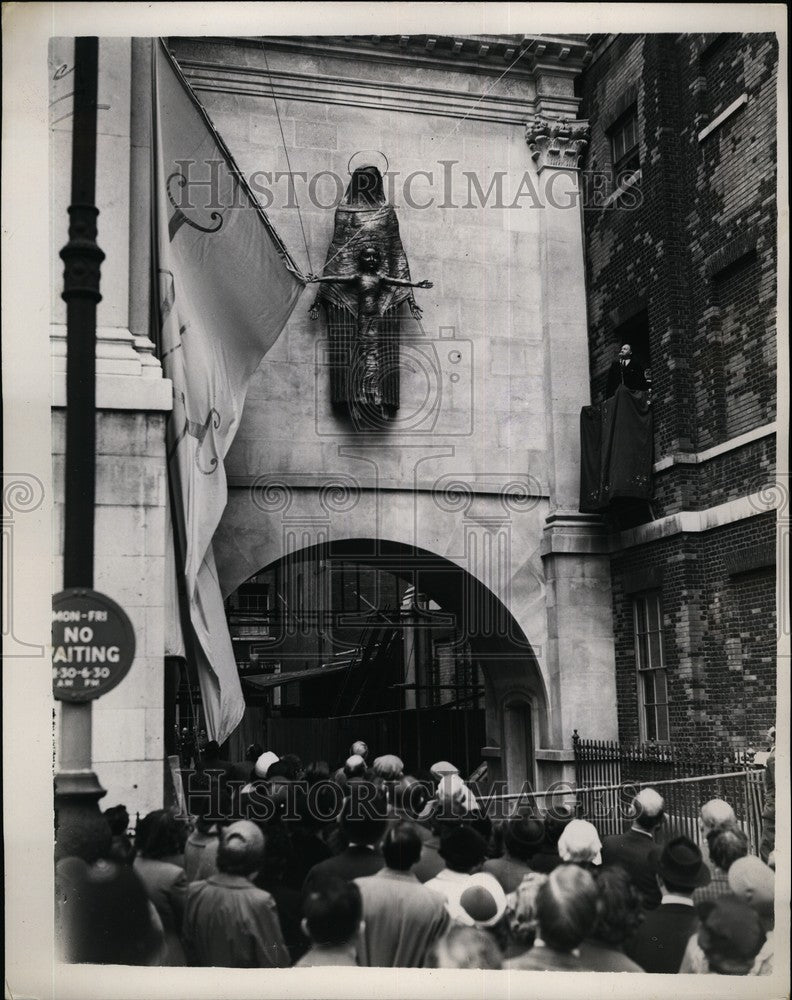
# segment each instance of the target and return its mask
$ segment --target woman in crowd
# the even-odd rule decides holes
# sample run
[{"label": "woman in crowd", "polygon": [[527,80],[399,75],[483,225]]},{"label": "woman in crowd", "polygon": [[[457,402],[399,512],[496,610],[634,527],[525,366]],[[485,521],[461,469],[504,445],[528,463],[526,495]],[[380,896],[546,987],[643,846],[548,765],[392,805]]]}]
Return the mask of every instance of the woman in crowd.
[{"label": "woman in crowd", "polygon": [[579,948],[582,967],[591,971],[616,972],[642,972],[642,968],[624,954],[623,946],[635,931],[642,919],[641,897],[624,869],[618,866],[594,868],[593,873],[597,889],[597,918],[591,931]]},{"label": "woman in crowd", "polygon": [[172,813],[166,810],[156,810],[141,820],[136,831],[135,844],[137,853],[133,863],[133,869],[142,882],[161,919],[165,935],[166,957],[164,964],[183,965],[185,961],[180,936],[187,887],[188,883],[184,869],[167,859],[178,855],[181,844],[181,835],[178,823]]}]

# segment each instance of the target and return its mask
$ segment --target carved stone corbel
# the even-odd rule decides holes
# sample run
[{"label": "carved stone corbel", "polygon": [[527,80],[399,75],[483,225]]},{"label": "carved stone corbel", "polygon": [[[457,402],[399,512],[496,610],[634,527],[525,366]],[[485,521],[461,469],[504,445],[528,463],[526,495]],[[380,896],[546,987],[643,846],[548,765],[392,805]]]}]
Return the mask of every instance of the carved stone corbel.
[{"label": "carved stone corbel", "polygon": [[539,173],[545,168],[577,170],[581,156],[587,147],[589,132],[589,122],[584,120],[557,118],[541,113],[530,117],[526,125],[525,137]]}]

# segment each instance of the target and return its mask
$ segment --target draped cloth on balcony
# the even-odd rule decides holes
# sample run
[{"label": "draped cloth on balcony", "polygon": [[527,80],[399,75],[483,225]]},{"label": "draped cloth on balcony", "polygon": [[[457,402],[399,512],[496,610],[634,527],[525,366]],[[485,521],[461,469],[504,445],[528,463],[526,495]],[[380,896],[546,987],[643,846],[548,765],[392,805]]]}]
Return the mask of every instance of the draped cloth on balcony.
[{"label": "draped cloth on balcony", "polygon": [[650,500],[652,493],[653,417],[645,392],[633,392],[620,384],[613,396],[600,404],[582,407],[580,420],[581,440],[581,465],[580,512],[593,513],[605,510],[614,499]]}]

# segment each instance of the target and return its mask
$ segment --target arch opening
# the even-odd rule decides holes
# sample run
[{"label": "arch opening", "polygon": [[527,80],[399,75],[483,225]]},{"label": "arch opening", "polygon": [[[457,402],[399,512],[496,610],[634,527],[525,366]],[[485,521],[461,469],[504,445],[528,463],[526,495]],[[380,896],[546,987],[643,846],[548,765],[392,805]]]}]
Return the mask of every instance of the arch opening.
[{"label": "arch opening", "polygon": [[525,761],[532,761],[535,742],[546,734],[546,697],[534,650],[516,620],[494,593],[465,569],[425,549],[379,539],[356,538],[310,546],[280,558],[251,576],[226,599],[226,610],[247,707],[244,720],[230,741],[229,754],[240,760],[246,746],[256,741],[281,753],[296,752],[303,760],[324,759],[333,766],[342,763],[353,740],[365,739],[373,754],[398,753],[411,773],[421,773],[437,760],[450,760],[465,774],[495,780],[528,776],[532,764],[515,769],[508,743],[517,723],[504,726],[504,718],[512,718],[505,699],[533,706],[520,731]]}]

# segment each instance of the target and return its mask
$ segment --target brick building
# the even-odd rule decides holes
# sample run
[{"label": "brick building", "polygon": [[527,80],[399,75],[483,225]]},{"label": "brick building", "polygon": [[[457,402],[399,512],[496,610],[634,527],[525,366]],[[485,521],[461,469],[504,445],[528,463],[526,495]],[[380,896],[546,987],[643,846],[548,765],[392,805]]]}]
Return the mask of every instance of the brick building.
[{"label": "brick building", "polygon": [[775,721],[775,663],[776,522],[770,488],[775,479],[776,403],[776,38],[773,34],[591,35],[592,58],[580,80],[581,116],[590,121],[591,133],[585,164],[588,195],[585,216],[586,267],[592,401],[603,400],[608,367],[626,341],[651,374],[654,423],[653,500],[605,514],[612,528],[611,566],[620,738],[760,745],[764,731]]}]

